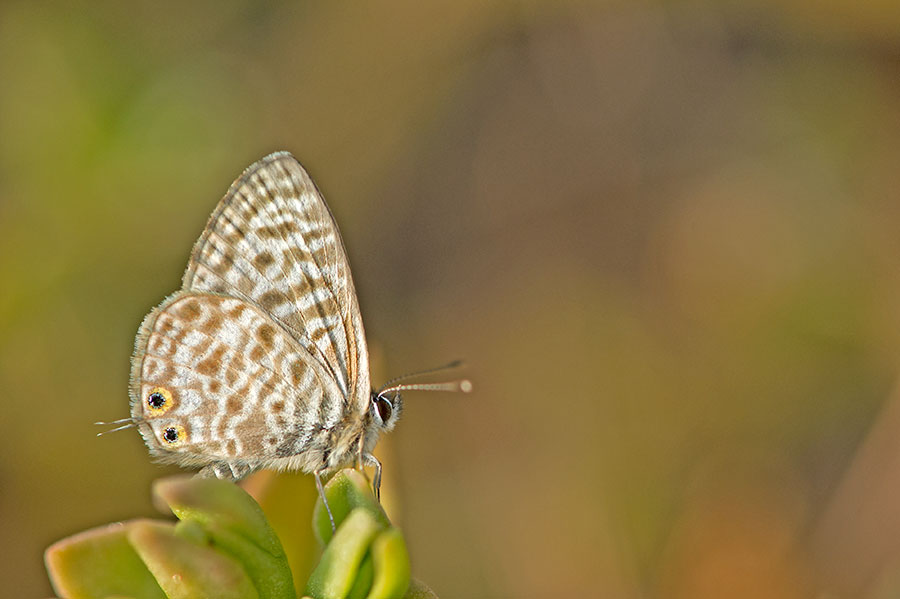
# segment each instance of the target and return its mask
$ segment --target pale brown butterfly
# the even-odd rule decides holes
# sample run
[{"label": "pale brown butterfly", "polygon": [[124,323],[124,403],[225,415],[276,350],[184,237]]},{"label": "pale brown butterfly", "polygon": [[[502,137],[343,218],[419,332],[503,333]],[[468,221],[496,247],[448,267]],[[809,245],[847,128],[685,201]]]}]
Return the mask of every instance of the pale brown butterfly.
[{"label": "pale brown butterfly", "polygon": [[259,469],[298,470],[313,473],[323,501],[322,473],[346,466],[374,466],[374,493],[380,493],[381,464],[371,453],[381,433],[393,429],[402,411],[400,390],[471,390],[467,380],[433,384],[396,384],[398,378],[374,392],[370,385],[368,353],[359,306],[344,245],[333,217],[318,189],[300,163],[287,152],[276,152],[253,164],[237,179],[215,209],[193,250],[179,291],[168,297],[143,320],[136,339],[130,383],[131,417],[111,424],[124,424],[113,431],[136,425],[154,457],[163,462],[202,468],[201,475],[237,480]]}]

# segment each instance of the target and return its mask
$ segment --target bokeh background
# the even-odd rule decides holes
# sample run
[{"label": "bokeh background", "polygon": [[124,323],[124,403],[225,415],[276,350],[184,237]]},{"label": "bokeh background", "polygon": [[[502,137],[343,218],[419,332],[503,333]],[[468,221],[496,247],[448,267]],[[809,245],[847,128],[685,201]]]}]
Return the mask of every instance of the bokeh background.
[{"label": "bokeh background", "polygon": [[[379,380],[464,357],[477,392],[467,396],[408,394],[404,420],[382,448],[391,513],[407,534],[415,574],[444,598],[900,597],[900,394],[894,392],[900,346],[900,7],[895,1],[637,2],[478,1],[330,3],[211,0],[194,2],[4,2],[0,7],[0,578],[10,596],[50,596],[41,551],[62,536],[114,520],[153,515],[150,481],[176,470],[153,465],[134,430],[98,438],[93,422],[127,416],[127,380],[134,333],[144,313],[177,287],[190,249],[219,198],[245,166],[275,149],[289,149],[307,166],[333,208],[348,247]],[[297,520],[307,527],[308,505],[298,501]]]}]

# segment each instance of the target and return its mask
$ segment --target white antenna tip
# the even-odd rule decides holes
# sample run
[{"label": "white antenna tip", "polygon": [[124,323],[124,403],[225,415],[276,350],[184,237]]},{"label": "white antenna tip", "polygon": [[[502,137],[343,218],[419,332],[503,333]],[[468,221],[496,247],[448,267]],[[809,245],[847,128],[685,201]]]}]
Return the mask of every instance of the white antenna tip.
[{"label": "white antenna tip", "polygon": [[473,390],[473,386],[470,380],[465,379],[460,381],[459,386],[460,391],[465,393],[469,393]]}]

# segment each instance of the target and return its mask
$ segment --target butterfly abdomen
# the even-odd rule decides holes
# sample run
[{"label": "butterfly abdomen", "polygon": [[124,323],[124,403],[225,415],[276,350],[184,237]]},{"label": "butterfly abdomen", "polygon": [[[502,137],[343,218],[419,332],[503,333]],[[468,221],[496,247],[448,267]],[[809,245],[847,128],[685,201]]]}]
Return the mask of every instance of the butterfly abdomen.
[{"label": "butterfly abdomen", "polygon": [[331,470],[354,464],[359,451],[359,444],[364,432],[364,426],[357,417],[355,424],[340,423],[330,428],[318,427],[308,436],[296,435],[293,440],[293,444],[287,443],[280,447],[276,460],[266,464],[268,468],[312,472],[318,470]]}]

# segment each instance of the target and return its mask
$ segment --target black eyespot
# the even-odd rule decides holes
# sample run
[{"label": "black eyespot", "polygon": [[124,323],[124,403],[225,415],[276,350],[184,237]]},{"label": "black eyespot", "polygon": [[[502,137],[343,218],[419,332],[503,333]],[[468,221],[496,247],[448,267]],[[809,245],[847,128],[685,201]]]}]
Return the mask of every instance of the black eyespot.
[{"label": "black eyespot", "polygon": [[390,402],[383,397],[379,396],[374,398],[375,405],[378,411],[380,417],[383,423],[387,423],[390,418],[392,414],[392,406]]},{"label": "black eyespot", "polygon": [[178,440],[179,434],[177,428],[171,427],[166,429],[163,436],[166,441],[170,443],[174,443]]},{"label": "black eyespot", "polygon": [[161,408],[166,402],[166,399],[163,394],[157,391],[151,392],[148,397],[148,403],[152,408],[157,409]]}]

